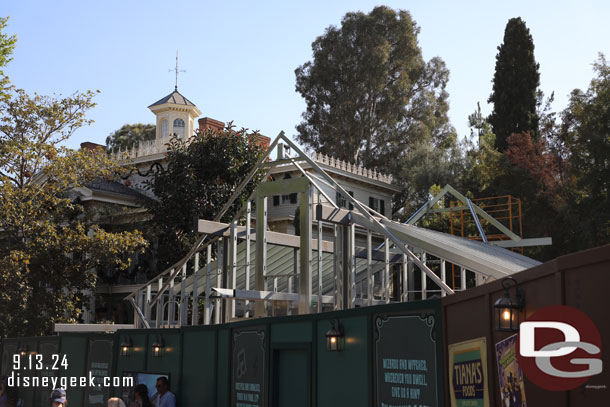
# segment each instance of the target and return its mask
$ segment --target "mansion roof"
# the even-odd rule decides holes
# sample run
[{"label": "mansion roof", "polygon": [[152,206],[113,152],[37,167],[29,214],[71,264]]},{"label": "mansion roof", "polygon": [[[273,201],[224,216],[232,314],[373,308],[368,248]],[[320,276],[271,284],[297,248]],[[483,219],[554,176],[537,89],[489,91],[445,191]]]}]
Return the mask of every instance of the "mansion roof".
[{"label": "mansion roof", "polygon": [[179,105],[192,106],[196,106],[176,90],[173,91],[173,92],[149,106],[149,108],[154,106],[161,105],[166,103],[170,103]]}]

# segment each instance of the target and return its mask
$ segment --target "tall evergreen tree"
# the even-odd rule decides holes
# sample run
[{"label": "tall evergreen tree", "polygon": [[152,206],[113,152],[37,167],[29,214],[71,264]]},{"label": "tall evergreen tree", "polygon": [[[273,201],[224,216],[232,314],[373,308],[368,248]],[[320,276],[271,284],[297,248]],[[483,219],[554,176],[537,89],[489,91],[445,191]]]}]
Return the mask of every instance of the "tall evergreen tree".
[{"label": "tall evergreen tree", "polygon": [[513,133],[529,132],[536,139],[538,132],[539,118],[536,112],[537,100],[536,95],[539,84],[539,66],[534,59],[534,45],[532,37],[524,21],[520,18],[511,18],[506,26],[503,42],[498,48],[493,85],[493,92],[487,101],[494,104],[494,109],[489,119],[496,137],[495,145],[498,150],[502,152],[508,148],[507,139]]}]

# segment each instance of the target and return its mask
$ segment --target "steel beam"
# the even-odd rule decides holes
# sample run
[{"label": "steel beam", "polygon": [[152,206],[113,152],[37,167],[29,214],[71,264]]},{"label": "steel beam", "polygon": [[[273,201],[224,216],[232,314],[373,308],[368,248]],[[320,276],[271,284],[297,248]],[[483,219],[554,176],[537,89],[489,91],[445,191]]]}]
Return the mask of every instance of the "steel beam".
[{"label": "steel beam", "polygon": [[[267,223],[267,197],[257,195],[257,203],[256,208],[257,212],[256,225],[256,233],[259,238],[256,241],[256,252],[255,287],[257,291],[266,291],[266,253],[267,233],[266,229]],[[257,303],[255,306],[255,317],[261,317],[266,316],[265,305],[264,303]]]},{"label": "steel beam", "polygon": [[312,252],[311,248],[312,240],[312,208],[313,204],[312,199],[313,190],[309,186],[308,191],[300,193],[300,264],[299,287],[299,293],[300,297],[299,304],[299,314],[306,314],[310,313],[311,307],[312,289],[311,268]]}]

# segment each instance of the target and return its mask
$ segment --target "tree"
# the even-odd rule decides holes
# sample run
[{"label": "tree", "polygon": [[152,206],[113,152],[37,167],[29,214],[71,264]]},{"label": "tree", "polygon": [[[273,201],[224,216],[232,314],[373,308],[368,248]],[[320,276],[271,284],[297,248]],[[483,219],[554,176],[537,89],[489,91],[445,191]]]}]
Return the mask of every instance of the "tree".
[{"label": "tree", "polygon": [[9,17],[4,18],[0,17],[0,99],[5,99],[7,96],[7,86],[10,80],[5,75],[1,68],[5,66],[10,62],[12,58],[11,56],[15,46],[16,42],[16,35],[9,36],[3,32],[6,26]]},{"label": "tree", "polygon": [[587,91],[576,89],[571,93],[569,105],[562,113],[562,123],[559,137],[561,142],[565,147],[566,156],[576,180],[580,194],[578,213],[582,213],[583,223],[588,225],[589,235],[583,238],[592,247],[610,242],[610,67],[604,55],[600,54],[598,59],[593,65],[597,76],[593,78]]},{"label": "tree", "polygon": [[137,124],[126,124],[108,136],[106,140],[107,149],[114,152],[128,149],[138,146],[140,141],[147,141],[154,140],[156,136],[156,126],[151,124],[143,124],[139,123]]},{"label": "tree", "polygon": [[91,122],[85,118],[86,111],[93,106],[93,92],[79,93],[60,99],[36,95],[30,98],[23,90],[18,90],[0,105],[0,309],[7,310],[0,321],[0,336],[17,336],[50,334],[53,322],[61,321],[70,322],[77,318],[84,304],[84,291],[95,289],[96,269],[111,265],[124,269],[129,263],[129,255],[146,244],[139,232],[108,233],[96,225],[99,213],[85,208],[78,200],[74,189],[101,177],[108,179],[115,178],[118,168],[107,159],[104,151],[74,151],[60,145],[78,128]]},{"label": "tree", "polygon": [[304,121],[297,126],[297,139],[308,148],[349,161],[397,175],[404,170],[400,162],[418,145],[425,144],[445,148],[455,140],[455,132],[448,119],[448,95],[445,89],[449,73],[441,58],[434,58],[426,63],[423,59],[417,40],[419,29],[407,11],[397,11],[381,6],[366,14],[359,12],[345,14],[340,28],[332,26],[312,43],[313,59],[296,69],[296,89],[305,99],[308,109],[302,114]]},{"label": "tree", "polygon": [[[155,175],[149,185],[157,200],[146,203],[152,216],[150,236],[156,236],[158,251],[157,255],[160,266],[166,268],[181,258],[193,245],[197,236],[194,226],[197,219],[213,219],[230,197],[237,187],[251,170],[264,152],[263,148],[256,143],[254,134],[247,134],[246,128],[235,132],[230,125],[222,131],[211,129],[203,130],[187,141],[176,138],[171,139],[167,155],[167,169]],[[253,179],[225,215],[221,221],[229,222],[233,213],[239,209],[260,178]]]},{"label": "tree", "polygon": [[539,119],[536,112],[537,102],[537,89],[539,85],[539,66],[534,59],[534,45],[532,37],[524,21],[519,18],[511,18],[506,25],[503,42],[498,48],[493,85],[493,91],[488,100],[494,107],[489,119],[496,137],[495,145],[500,152],[504,152],[508,146],[507,139],[513,133],[529,132],[535,139],[538,134]]}]

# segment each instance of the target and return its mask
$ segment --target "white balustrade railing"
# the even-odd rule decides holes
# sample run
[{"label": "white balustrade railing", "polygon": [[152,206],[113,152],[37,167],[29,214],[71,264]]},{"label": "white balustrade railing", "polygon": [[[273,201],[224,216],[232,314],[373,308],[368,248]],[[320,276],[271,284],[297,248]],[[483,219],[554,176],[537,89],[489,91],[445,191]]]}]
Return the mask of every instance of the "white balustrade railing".
[{"label": "white balustrade railing", "polygon": [[312,156],[313,160],[319,163],[351,173],[387,183],[391,183],[392,179],[391,175],[382,173],[359,166],[355,164],[340,160],[334,157],[319,153],[314,153]]},{"label": "white balustrade railing", "polygon": [[137,147],[133,147],[129,149],[115,151],[110,153],[111,158],[119,162],[124,161],[132,160],[139,157],[143,157],[163,153],[167,151],[167,143],[169,143],[169,138],[163,138],[163,139],[144,141],[140,141]]},{"label": "white balustrade railing", "polygon": [[[387,183],[391,183],[392,179],[391,175],[382,173],[351,163],[338,159],[334,157],[319,153],[314,153],[312,157],[316,162],[354,174],[375,180]],[[111,157],[118,162],[127,161],[142,157],[163,153],[167,150],[167,144],[170,139],[164,138],[159,140],[141,141],[138,146],[130,149],[122,150],[111,153]]]}]

